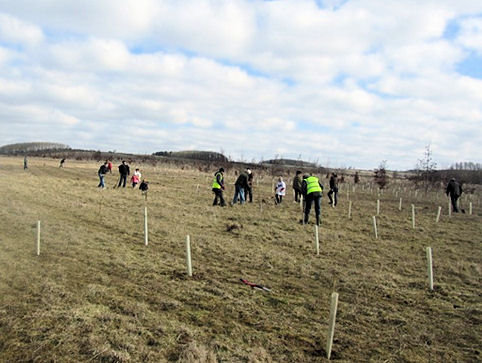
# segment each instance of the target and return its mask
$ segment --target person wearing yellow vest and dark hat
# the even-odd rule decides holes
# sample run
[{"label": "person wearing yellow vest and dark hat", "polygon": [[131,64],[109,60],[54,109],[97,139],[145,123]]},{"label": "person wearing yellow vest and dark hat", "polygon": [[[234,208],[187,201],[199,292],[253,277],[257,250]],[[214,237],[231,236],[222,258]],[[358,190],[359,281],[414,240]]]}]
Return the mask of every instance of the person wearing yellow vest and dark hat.
[{"label": "person wearing yellow vest and dark hat", "polygon": [[309,220],[309,216],[311,209],[312,202],[313,204],[314,202],[316,219],[316,224],[319,225],[320,223],[321,207],[321,200],[323,192],[323,185],[320,183],[318,178],[311,175],[310,176],[304,175],[302,183],[302,192],[305,200],[304,215],[304,221],[301,221],[301,223],[307,224]]},{"label": "person wearing yellow vest and dark hat", "polygon": [[218,198],[219,200],[219,204],[222,208],[226,205],[225,201],[223,197],[223,191],[225,187],[224,184],[224,179],[223,175],[225,169],[221,168],[215,173],[215,177],[212,184],[212,190],[215,195],[215,196],[213,203],[213,207],[214,206],[218,205]]}]

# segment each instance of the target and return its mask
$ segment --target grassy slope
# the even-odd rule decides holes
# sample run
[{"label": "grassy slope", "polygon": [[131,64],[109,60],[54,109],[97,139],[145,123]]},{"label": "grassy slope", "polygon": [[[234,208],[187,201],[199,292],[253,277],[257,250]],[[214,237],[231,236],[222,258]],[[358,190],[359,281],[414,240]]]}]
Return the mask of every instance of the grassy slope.
[{"label": "grassy slope", "polygon": [[[347,361],[475,361],[480,359],[482,335],[480,286],[481,266],[481,217],[464,215],[443,216],[438,226],[434,223],[437,204],[446,208],[446,199],[424,203],[417,201],[417,227],[412,229],[408,201],[404,201],[403,212],[398,212],[398,198],[389,192],[381,196],[380,240],[373,239],[371,218],[376,208],[376,195],[362,192],[350,193],[353,203],[353,219],[348,221],[346,194],[341,193],[339,207],[328,208],[324,197],[320,257],[313,253],[313,225],[299,226],[299,206],[293,203],[291,194],[280,207],[273,204],[271,196],[271,177],[266,176],[255,190],[255,204],[213,209],[210,188],[211,176],[197,171],[155,168],[139,165],[151,183],[148,200],[150,244],[143,246],[143,198],[138,190],[112,188],[117,175],[107,176],[108,190],[97,190],[96,163],[67,161],[65,169],[58,169],[58,160],[32,158],[29,171],[23,172],[21,158],[0,158],[1,211],[0,218],[0,361],[215,361],[324,361],[330,295],[334,287],[340,296],[332,358]],[[435,291],[428,291],[424,247],[433,247]],[[186,278],[184,244],[186,234],[191,234],[194,277]],[[240,277],[270,286],[273,293],[257,292],[238,282]],[[42,220],[42,253],[35,256],[35,221]],[[232,195],[233,175],[228,175],[227,201]],[[228,233],[227,225],[243,226]],[[474,212],[480,212],[480,206],[474,204]]]}]

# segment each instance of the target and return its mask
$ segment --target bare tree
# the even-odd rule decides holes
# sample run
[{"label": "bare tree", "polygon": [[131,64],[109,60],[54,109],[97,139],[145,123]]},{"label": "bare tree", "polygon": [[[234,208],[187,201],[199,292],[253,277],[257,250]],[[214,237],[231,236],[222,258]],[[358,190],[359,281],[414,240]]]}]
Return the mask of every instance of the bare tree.
[{"label": "bare tree", "polygon": [[425,148],[424,154],[423,158],[418,160],[417,167],[416,169],[419,181],[423,183],[426,194],[427,193],[435,172],[437,164],[433,159],[433,153],[430,147],[429,143]]}]

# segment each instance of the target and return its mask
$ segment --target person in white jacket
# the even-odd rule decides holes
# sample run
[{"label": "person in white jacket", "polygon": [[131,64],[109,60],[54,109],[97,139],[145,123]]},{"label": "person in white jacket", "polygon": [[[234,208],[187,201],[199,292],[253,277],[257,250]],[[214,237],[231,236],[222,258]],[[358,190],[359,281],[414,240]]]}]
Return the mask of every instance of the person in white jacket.
[{"label": "person in white jacket", "polygon": [[278,179],[278,181],[275,188],[275,196],[276,204],[277,204],[281,203],[284,195],[285,195],[286,191],[286,185],[281,176]]}]

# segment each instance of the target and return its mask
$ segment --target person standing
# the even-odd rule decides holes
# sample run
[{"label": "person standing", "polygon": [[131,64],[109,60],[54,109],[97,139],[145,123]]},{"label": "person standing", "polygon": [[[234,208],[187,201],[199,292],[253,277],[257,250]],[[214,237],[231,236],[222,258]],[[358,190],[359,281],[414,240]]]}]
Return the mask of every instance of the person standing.
[{"label": "person standing", "polygon": [[245,199],[248,200],[249,198],[249,202],[252,203],[252,196],[253,184],[253,180],[254,180],[252,171],[249,168],[245,170],[248,176],[247,189],[245,189]]},{"label": "person standing", "polygon": [[124,188],[125,188],[127,180],[127,176],[130,175],[130,169],[128,165],[123,159],[122,164],[118,166],[120,177],[117,187],[120,187],[121,185],[122,184]]},{"label": "person standing", "polygon": [[275,187],[275,196],[276,204],[280,204],[282,201],[284,194],[285,196],[286,190],[286,185],[281,176],[278,179],[278,181]]},{"label": "person standing", "polygon": [[460,184],[453,178],[451,178],[447,186],[446,191],[446,195],[448,196],[450,195],[452,207],[453,212],[458,212],[457,201],[460,196],[461,196],[462,192],[462,188]]},{"label": "person standing", "polygon": [[24,160],[24,170],[28,169],[28,162],[27,155],[25,155]]},{"label": "person standing", "polygon": [[136,186],[140,181],[139,177],[134,173],[131,178],[132,187],[135,188]]},{"label": "person standing", "polygon": [[299,202],[300,198],[302,194],[302,181],[301,174],[302,172],[298,170],[296,173],[295,177],[294,177],[292,186],[294,190],[295,196],[295,202]]},{"label": "person standing", "polygon": [[110,174],[112,174],[112,170],[113,166],[112,162],[110,160],[106,160],[108,170]]},{"label": "person standing", "polygon": [[105,163],[101,165],[98,171],[99,181],[100,179],[98,187],[105,188],[105,182],[104,178],[106,173],[108,172],[107,163],[106,161]]},{"label": "person standing", "polygon": [[65,162],[65,158],[62,158],[60,162],[59,168],[63,168]]},{"label": "person standing", "polygon": [[355,184],[359,183],[359,175],[358,171],[356,171],[354,177],[354,182]]},{"label": "person standing", "polygon": [[237,179],[235,183],[235,190],[233,199],[231,203],[231,205],[233,205],[237,203],[237,202],[239,198],[240,204],[244,204],[245,200],[245,190],[247,190],[249,186],[248,185],[248,174],[244,172],[241,172]]},{"label": "person standing", "polygon": [[[330,189],[328,193],[329,200],[330,200],[329,204],[334,204],[335,207],[337,204],[338,184],[337,174],[336,173],[332,173],[329,181]],[[333,199],[332,197],[333,194]]]},{"label": "person standing", "polygon": [[321,205],[321,200],[323,191],[323,187],[318,178],[313,176],[307,176],[303,176],[302,188],[302,192],[304,196],[305,200],[304,215],[304,220],[301,221],[301,223],[307,224],[309,220],[309,216],[311,209],[312,202],[314,203],[315,209],[316,221],[316,225],[320,225]]},{"label": "person standing", "polygon": [[138,168],[136,168],[133,174],[131,180],[132,186],[134,189],[139,182],[140,182],[141,178],[141,174]]},{"label": "person standing", "polygon": [[219,204],[222,208],[226,205],[225,201],[223,197],[223,190],[225,189],[224,182],[224,175],[223,177],[224,170],[225,169],[221,168],[215,173],[215,176],[212,185],[212,191],[215,195],[213,203],[213,207],[214,206],[218,205],[218,201],[219,199]]}]

